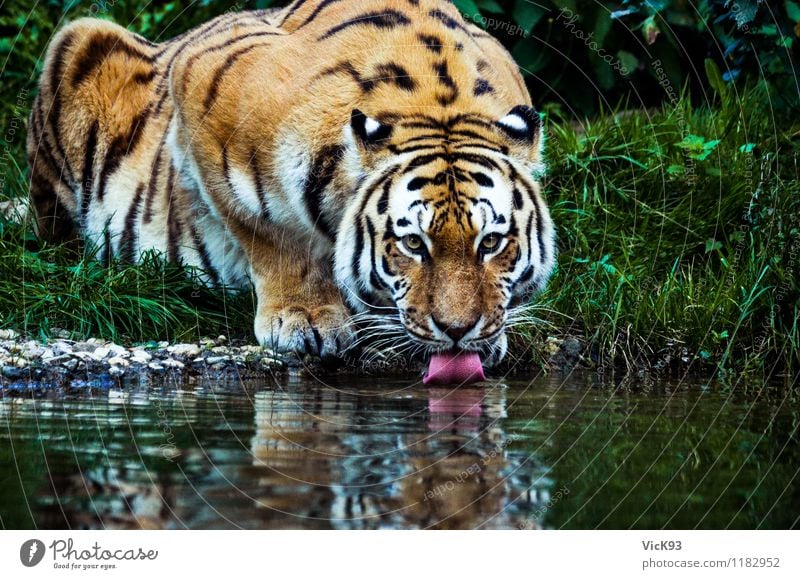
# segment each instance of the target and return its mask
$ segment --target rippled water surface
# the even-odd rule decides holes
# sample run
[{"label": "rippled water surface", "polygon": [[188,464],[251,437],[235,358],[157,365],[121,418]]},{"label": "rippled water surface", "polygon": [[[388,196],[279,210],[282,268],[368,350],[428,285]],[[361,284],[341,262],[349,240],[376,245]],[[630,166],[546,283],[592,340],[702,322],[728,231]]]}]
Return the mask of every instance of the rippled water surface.
[{"label": "rippled water surface", "polygon": [[800,502],[797,385],[726,385],[705,381],[659,383],[646,387],[623,387],[580,374],[569,378],[539,376],[454,389],[426,387],[411,380],[370,378],[296,379],[209,383],[168,387],[97,388],[32,396],[4,393],[0,401],[0,522],[4,528],[522,528],[797,528]]}]

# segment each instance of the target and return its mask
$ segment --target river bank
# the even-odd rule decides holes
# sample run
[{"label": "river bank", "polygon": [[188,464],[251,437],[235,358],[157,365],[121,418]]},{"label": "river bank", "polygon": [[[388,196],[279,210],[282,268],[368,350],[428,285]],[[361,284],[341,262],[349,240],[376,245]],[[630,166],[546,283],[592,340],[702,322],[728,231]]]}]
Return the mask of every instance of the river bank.
[{"label": "river bank", "polygon": [[[34,340],[13,330],[0,330],[0,389],[8,391],[49,388],[112,385],[133,379],[156,382],[166,380],[220,379],[226,376],[241,378],[280,374],[304,376],[310,374],[333,376],[339,374],[389,375],[415,377],[421,376],[424,364],[422,360],[391,358],[389,353],[378,354],[361,352],[334,362],[324,362],[317,358],[278,353],[273,350],[222,335],[193,342],[171,344],[165,341],[125,345],[102,339],[72,340],[65,337],[46,340]],[[523,358],[512,353],[500,367],[489,373],[502,376],[545,369],[566,372],[576,368],[597,368],[588,356],[585,344],[574,338],[548,338],[537,356],[528,355]],[[534,359],[544,359],[544,364],[534,363]]]}]

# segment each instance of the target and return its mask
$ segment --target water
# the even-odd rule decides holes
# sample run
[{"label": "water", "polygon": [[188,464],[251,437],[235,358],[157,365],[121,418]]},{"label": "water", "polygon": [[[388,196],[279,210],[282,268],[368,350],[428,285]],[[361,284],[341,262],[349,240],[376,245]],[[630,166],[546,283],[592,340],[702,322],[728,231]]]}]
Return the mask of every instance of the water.
[{"label": "water", "polygon": [[797,390],[790,385],[724,385],[710,381],[664,382],[642,388],[600,382],[589,374],[566,378],[539,376],[453,390],[427,387],[411,380],[364,378],[322,382],[312,378],[275,381],[222,382],[170,387],[87,388],[68,394],[52,393],[36,398],[5,395],[0,401],[0,522],[4,528],[595,528],[789,528],[799,526],[800,498]]}]

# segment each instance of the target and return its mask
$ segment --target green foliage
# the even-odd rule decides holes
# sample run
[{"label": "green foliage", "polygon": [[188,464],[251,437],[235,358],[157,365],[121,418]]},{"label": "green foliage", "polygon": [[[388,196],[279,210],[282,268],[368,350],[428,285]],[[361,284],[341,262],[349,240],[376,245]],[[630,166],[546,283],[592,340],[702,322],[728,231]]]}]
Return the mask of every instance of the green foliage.
[{"label": "green foliage", "polygon": [[[737,79],[752,81],[762,78],[768,82],[774,106],[797,109],[800,102],[796,81],[798,74],[797,38],[800,33],[800,2],[790,0],[768,3],[758,0],[626,0],[616,2],[599,2],[595,0],[516,0],[499,3],[503,11],[497,12],[497,2],[466,1],[455,0],[466,19],[483,27],[497,37],[514,55],[526,75],[536,102],[558,101],[583,114],[611,106],[623,97],[636,98],[639,106],[651,106],[665,99],[655,67],[664,68],[669,84],[678,92],[687,81],[697,90],[707,82],[696,56],[711,55],[723,72],[721,77],[727,84]],[[703,95],[700,89],[691,93],[698,99]]]},{"label": "green foliage", "polygon": [[564,333],[582,335],[596,347],[596,364],[663,365],[680,358],[718,363],[732,367],[774,369],[773,365],[797,369],[800,362],[800,184],[796,170],[800,145],[795,136],[800,126],[794,117],[772,118],[764,86],[724,96],[717,108],[694,107],[687,98],[654,113],[616,111],[577,126],[559,105],[546,107],[551,181],[546,186],[560,238],[560,270],[534,309],[539,317]]}]

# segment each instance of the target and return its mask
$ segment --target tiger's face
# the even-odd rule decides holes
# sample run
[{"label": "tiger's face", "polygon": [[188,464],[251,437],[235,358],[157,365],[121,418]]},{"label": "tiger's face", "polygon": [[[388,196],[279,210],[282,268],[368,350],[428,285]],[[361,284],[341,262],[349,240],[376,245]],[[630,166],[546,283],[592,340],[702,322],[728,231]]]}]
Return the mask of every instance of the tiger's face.
[{"label": "tiger's face", "polygon": [[484,364],[490,366],[500,361],[506,352],[506,330],[512,306],[525,303],[533,292],[544,285],[553,268],[555,254],[552,222],[533,175],[541,159],[538,115],[527,107],[516,107],[510,114],[495,122],[469,117],[445,123],[401,119],[390,125],[367,118],[360,126],[354,117],[353,132],[373,155],[375,169],[366,174],[340,228],[335,255],[337,279],[351,306],[365,319],[377,324],[380,334],[402,333],[413,349],[428,353],[450,351],[472,351],[480,353]]}]

